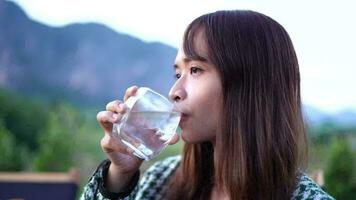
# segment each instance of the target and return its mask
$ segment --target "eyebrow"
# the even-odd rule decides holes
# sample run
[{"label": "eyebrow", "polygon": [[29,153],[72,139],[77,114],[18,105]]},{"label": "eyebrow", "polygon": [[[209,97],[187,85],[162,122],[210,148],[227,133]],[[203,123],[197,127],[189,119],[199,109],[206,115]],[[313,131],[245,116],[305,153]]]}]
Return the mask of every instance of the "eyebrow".
[{"label": "eyebrow", "polygon": [[[192,61],[195,61],[208,62],[208,59],[202,56],[198,55],[196,56],[187,57],[183,58],[183,62],[186,63],[188,63]],[[179,68],[177,64],[175,64],[173,65],[174,69]]]}]

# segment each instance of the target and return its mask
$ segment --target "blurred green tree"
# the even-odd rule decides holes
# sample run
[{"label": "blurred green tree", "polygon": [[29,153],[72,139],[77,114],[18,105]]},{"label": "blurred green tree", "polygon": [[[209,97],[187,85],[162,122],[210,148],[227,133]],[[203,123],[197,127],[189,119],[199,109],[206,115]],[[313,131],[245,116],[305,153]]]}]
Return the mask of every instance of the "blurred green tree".
[{"label": "blurred green tree", "polygon": [[78,132],[82,123],[82,122],[76,110],[68,105],[62,103],[55,105],[49,113],[47,122],[40,136],[39,141],[39,148],[36,154],[33,163],[33,169],[37,171],[66,171],[74,165],[74,160],[76,152],[76,145]]},{"label": "blurred green tree", "polygon": [[38,102],[33,99],[25,97],[19,96],[4,90],[0,90],[0,118],[3,120],[3,124],[9,132],[11,132],[16,141],[17,145],[25,146],[28,150],[33,151],[37,150],[38,144],[37,140],[40,132],[46,122],[47,118],[47,109],[43,102]]},{"label": "blurred green tree", "polygon": [[26,150],[25,148],[21,146],[16,144],[15,138],[13,137],[12,133],[8,131],[3,122],[1,118],[0,119],[0,153],[1,157],[0,162],[0,170],[3,171],[17,171],[21,170],[25,167],[26,163]]},{"label": "blurred green tree", "polygon": [[342,199],[349,200],[356,199],[356,187],[354,179],[354,169],[355,169],[354,165],[355,161],[354,160],[353,153],[348,142],[345,138],[342,138],[334,138],[331,145],[330,152],[330,157],[325,173],[325,187],[328,192],[337,199]]}]

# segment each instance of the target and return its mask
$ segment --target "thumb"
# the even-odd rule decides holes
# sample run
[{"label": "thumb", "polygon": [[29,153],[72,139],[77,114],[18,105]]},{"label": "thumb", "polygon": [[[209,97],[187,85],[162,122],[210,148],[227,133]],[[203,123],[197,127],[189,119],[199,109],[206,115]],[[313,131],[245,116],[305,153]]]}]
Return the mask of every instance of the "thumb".
[{"label": "thumb", "polygon": [[179,140],[179,136],[178,133],[176,133],[172,136],[171,140],[167,143],[170,145],[176,144]]}]

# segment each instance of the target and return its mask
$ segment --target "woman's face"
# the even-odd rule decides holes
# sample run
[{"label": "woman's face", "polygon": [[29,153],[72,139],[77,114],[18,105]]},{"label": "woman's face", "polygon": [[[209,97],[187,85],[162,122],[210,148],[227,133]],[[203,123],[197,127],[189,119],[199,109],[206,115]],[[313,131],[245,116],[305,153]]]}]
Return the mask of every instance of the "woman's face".
[{"label": "woman's face", "polygon": [[176,82],[172,87],[169,94],[171,99],[175,100],[177,110],[183,114],[179,125],[182,130],[182,136],[183,140],[190,143],[194,143],[208,141],[214,141],[216,135],[218,130],[218,126],[222,108],[222,89],[220,77],[216,67],[212,65],[207,56],[207,49],[205,43],[201,34],[197,34],[196,43],[196,49],[199,55],[200,55],[206,59],[204,60],[189,59],[181,49],[179,50],[175,61]]}]

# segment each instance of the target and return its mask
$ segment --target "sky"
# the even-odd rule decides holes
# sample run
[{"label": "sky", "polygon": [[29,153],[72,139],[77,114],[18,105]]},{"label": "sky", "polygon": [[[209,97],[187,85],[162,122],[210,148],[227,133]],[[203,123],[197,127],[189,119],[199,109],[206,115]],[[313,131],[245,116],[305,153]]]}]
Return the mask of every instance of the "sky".
[{"label": "sky", "polygon": [[319,0],[310,1],[306,0],[293,1],[279,0],[199,0],[181,0],[177,1],[161,0],[142,1],[134,0],[127,1],[119,0],[59,0],[55,1],[41,0],[11,0],[18,3],[32,19],[51,26],[62,26],[72,23],[98,22],[104,24],[118,32],[129,34],[148,42],[161,42],[177,48],[180,46],[182,35],[187,25],[195,18],[206,13],[224,9],[244,9],[253,10],[268,15],[280,23],[288,32],[294,45],[299,61],[301,76],[302,100],[305,105],[309,105],[330,113],[339,112],[348,109],[356,110],[356,3],[351,0],[341,0],[337,1]]}]

